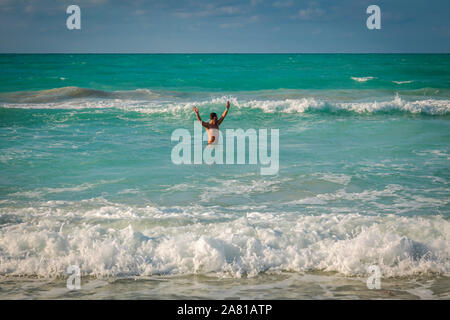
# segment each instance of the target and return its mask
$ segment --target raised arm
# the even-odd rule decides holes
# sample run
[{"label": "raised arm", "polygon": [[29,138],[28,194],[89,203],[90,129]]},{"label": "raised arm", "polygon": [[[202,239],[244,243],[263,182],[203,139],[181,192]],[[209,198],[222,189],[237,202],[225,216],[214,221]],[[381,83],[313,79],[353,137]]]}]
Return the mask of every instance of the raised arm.
[{"label": "raised arm", "polygon": [[229,110],[230,106],[229,100],[228,102],[227,100],[226,109],[227,110],[225,110],[220,118],[217,123],[219,124],[217,125],[220,125],[226,116]]},{"label": "raised arm", "polygon": [[207,123],[201,120],[201,118],[199,114],[199,111],[197,107],[193,107],[193,111],[195,112],[197,119],[201,124],[202,126],[207,127]]}]

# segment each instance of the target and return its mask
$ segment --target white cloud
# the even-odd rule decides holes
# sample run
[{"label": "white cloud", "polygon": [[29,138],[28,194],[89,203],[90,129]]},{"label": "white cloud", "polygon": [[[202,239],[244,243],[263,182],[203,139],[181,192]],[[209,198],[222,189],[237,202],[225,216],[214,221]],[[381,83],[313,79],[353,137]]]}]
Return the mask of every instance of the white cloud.
[{"label": "white cloud", "polygon": [[299,10],[297,14],[291,17],[295,19],[306,20],[314,20],[323,16],[324,16],[325,12],[319,5],[317,2],[310,2],[308,8],[303,9]]},{"label": "white cloud", "polygon": [[146,10],[138,9],[134,11],[133,14],[136,15],[143,15],[147,14],[147,11]]},{"label": "white cloud", "polygon": [[32,13],[33,11],[33,6],[30,4],[28,5],[24,8],[24,11],[27,13]]},{"label": "white cloud", "polygon": [[82,4],[84,1],[84,3],[93,5],[97,5],[104,4],[108,2],[108,0],[84,0],[83,2],[82,0]]},{"label": "white cloud", "polygon": [[290,7],[294,5],[294,1],[292,0],[289,0],[285,1],[277,1],[273,3],[273,6],[276,8],[285,8]]},{"label": "white cloud", "polygon": [[249,17],[247,21],[250,23],[254,23],[259,21],[260,19],[261,18],[257,15],[254,15],[250,17],[250,19]]},{"label": "white cloud", "polygon": [[0,0],[0,11],[4,11],[6,12],[11,11],[15,11],[17,7],[17,3],[13,0]]},{"label": "white cloud", "polygon": [[236,28],[240,28],[244,26],[242,23],[232,22],[234,23],[224,23],[219,25],[220,28],[223,29]]},{"label": "white cloud", "polygon": [[230,14],[236,14],[241,12],[241,9],[239,7],[235,6],[226,6],[218,8],[218,12],[232,15]]},{"label": "white cloud", "polygon": [[261,2],[262,4],[262,0],[250,0],[250,2],[252,6],[256,6],[260,4]]},{"label": "white cloud", "polygon": [[204,17],[212,16],[227,15],[233,15],[242,14],[243,10],[238,6],[226,6],[216,7],[210,4],[204,8],[200,10],[182,11],[177,11],[172,14],[180,18]]}]

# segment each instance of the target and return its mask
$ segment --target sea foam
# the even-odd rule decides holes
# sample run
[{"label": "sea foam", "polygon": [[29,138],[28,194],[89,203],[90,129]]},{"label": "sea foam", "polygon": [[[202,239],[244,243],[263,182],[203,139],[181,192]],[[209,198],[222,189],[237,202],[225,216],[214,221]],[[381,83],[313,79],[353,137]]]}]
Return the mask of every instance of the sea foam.
[{"label": "sea foam", "polygon": [[375,79],[375,77],[369,76],[365,77],[351,77],[352,80],[359,82],[367,82],[367,81]]},{"label": "sea foam", "polygon": [[[366,275],[368,265],[378,264],[384,277],[393,277],[427,273],[450,274],[450,222],[440,216],[418,217],[404,217],[393,215],[378,216],[350,214],[303,215],[299,213],[277,213],[250,211],[243,215],[222,215],[214,211],[202,211],[197,207],[174,210],[151,207],[136,208],[111,204],[107,206],[69,213],[70,207],[56,210],[50,205],[43,207],[34,206],[28,209],[10,209],[8,213],[24,220],[19,224],[5,224],[0,230],[0,274],[8,276],[14,275],[41,276],[46,277],[63,276],[68,265],[79,265],[83,275],[98,276],[124,276],[206,274],[222,277],[254,276],[262,273],[324,271],[337,272],[348,276]],[[122,224],[122,228],[111,228],[114,222]],[[33,222],[36,216],[40,216],[38,224]],[[85,223],[77,223],[81,216]],[[64,224],[58,216],[64,217]],[[172,220],[178,223],[167,223]]]},{"label": "sea foam", "polygon": [[138,89],[124,96],[118,91],[107,99],[99,97],[91,99],[84,96],[80,99],[73,99],[43,103],[10,101],[0,104],[1,107],[8,108],[35,109],[67,109],[72,110],[116,108],[131,112],[137,112],[147,114],[182,114],[191,113],[194,106],[200,107],[205,106],[213,107],[222,106],[229,100],[233,106],[244,112],[254,109],[259,109],[266,113],[279,113],[332,112],[330,113],[348,112],[366,114],[397,112],[432,115],[447,115],[450,111],[450,99],[439,99],[430,98],[418,99],[406,99],[397,95],[379,100],[342,102],[328,98],[314,97],[308,97],[292,99],[253,99],[246,97],[245,99],[230,95],[226,95],[200,100],[186,100],[181,102],[179,98],[169,97],[162,98],[160,94],[144,89]]}]

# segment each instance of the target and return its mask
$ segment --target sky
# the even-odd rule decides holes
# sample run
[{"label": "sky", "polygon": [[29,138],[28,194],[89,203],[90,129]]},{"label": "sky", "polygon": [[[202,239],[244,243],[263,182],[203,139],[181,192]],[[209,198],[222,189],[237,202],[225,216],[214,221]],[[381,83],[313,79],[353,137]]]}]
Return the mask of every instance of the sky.
[{"label": "sky", "polygon": [[[450,25],[448,17],[450,10],[450,0],[387,0],[383,1],[369,0],[317,0],[311,1],[289,0],[147,0],[68,0],[0,0],[0,53],[298,53],[365,53],[369,52],[402,53],[418,53],[423,52],[450,53]],[[67,15],[66,10],[73,3],[81,8],[81,30],[69,30],[66,26]],[[381,30],[369,30],[365,24],[369,16],[366,12],[367,7],[374,4],[381,8]]]}]

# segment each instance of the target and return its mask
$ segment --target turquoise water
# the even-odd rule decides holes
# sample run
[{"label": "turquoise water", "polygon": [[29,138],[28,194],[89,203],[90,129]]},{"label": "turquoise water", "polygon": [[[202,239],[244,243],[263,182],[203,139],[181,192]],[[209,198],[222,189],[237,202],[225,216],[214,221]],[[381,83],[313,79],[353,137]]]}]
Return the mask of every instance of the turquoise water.
[{"label": "turquoise water", "polygon": [[[108,91],[121,90],[132,90],[141,88],[189,93],[198,92],[232,92],[289,89],[300,90],[311,89],[328,90],[353,89],[357,90],[378,89],[392,93],[417,89],[442,89],[446,94],[450,84],[449,73],[449,55],[427,55],[413,54],[409,55],[371,54],[279,54],[196,54],[192,55],[178,54],[144,55],[112,54],[106,55],[96,54],[54,55],[50,54],[32,55],[8,55],[2,54],[1,59],[2,69],[0,91],[5,92],[52,89],[70,86]],[[367,81],[363,85],[350,77],[374,77],[373,81]],[[392,81],[412,81],[400,85]]]},{"label": "turquoise water", "polygon": [[[293,297],[283,277],[322,272],[334,274],[339,279],[366,278],[368,265],[378,265],[384,277],[395,283],[406,277],[448,277],[450,273],[450,170],[450,55],[235,55],[0,55],[0,274],[7,283],[14,276],[49,279],[64,277],[67,265],[79,265],[83,276],[119,279],[138,278],[195,276],[236,281],[253,281],[279,275],[275,288],[277,297]],[[231,102],[230,111],[220,129],[279,129],[279,171],[275,176],[260,175],[260,165],[176,165],[171,161],[172,131],[181,128],[193,132],[194,116],[191,108],[198,105],[202,118],[207,119],[210,112],[223,113],[227,99]],[[178,279],[168,285],[176,298]],[[448,295],[448,287],[440,287],[441,297]],[[211,297],[221,297],[218,291]]]}]

